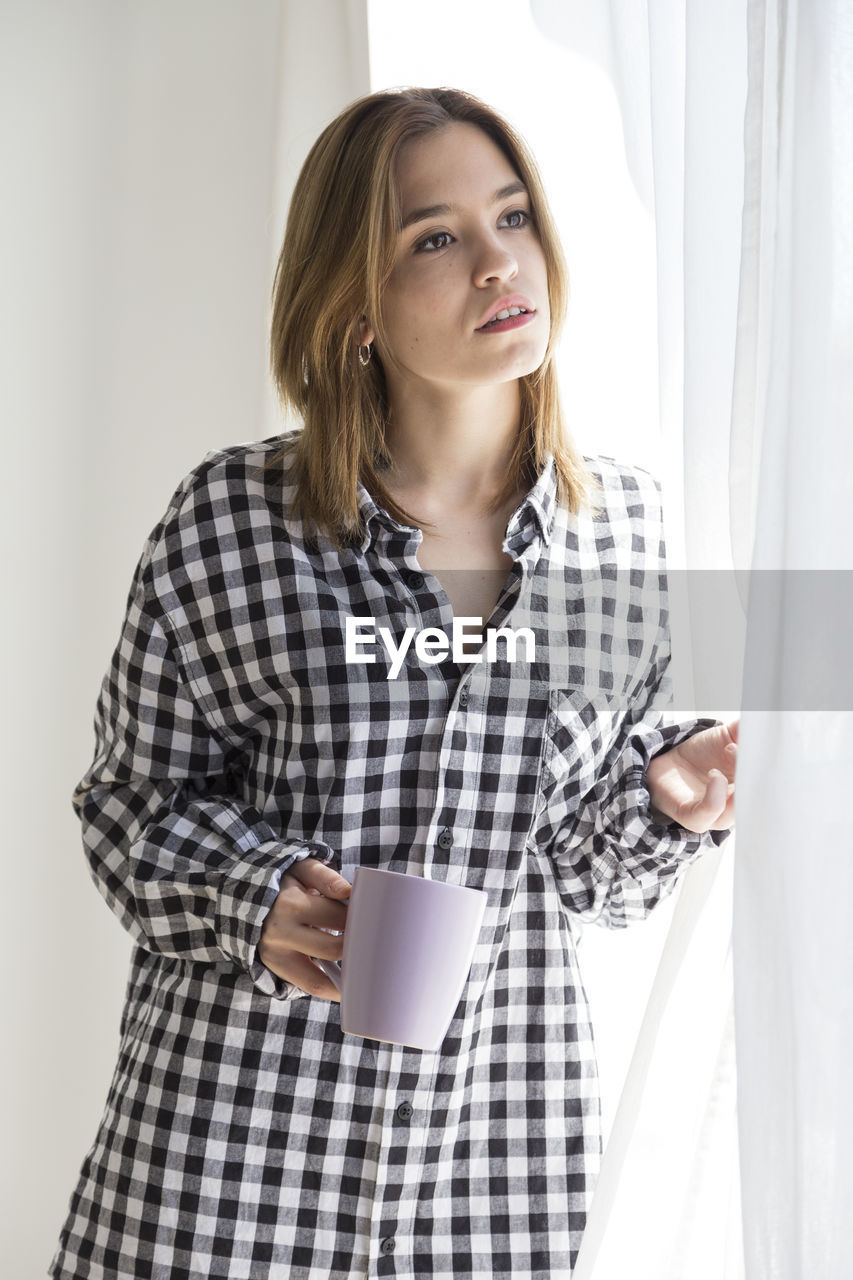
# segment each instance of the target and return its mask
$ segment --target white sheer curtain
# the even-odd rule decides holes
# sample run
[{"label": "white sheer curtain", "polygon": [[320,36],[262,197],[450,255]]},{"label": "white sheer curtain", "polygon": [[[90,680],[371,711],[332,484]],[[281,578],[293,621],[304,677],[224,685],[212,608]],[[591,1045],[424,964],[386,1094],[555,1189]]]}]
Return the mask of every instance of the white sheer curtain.
[{"label": "white sheer curtain", "polygon": [[[670,563],[692,570],[686,592],[692,623],[673,643],[702,652],[703,569],[755,569],[749,582],[738,804],[734,946],[744,1240],[740,1239],[731,1113],[734,1077],[727,968],[729,920],[726,854],[691,870],[682,890],[608,1149],[576,1276],[604,1280],[621,1275],[730,1280],[746,1271],[748,1280],[837,1280],[853,1274],[853,1245],[846,1222],[853,1182],[853,1111],[845,1085],[853,1044],[853,944],[846,919],[853,886],[851,839],[840,810],[853,749],[853,700],[839,635],[850,643],[850,578],[824,571],[851,569],[853,546],[846,529],[853,496],[853,185],[853,12],[842,1],[732,0],[713,6],[674,0],[643,3],[533,0],[543,30],[588,51],[610,69],[622,103],[628,156],[641,194],[654,201],[658,242],[661,405],[675,466],[665,475]],[[686,1047],[675,1034],[679,1000],[688,988],[707,1001],[707,1037]],[[648,1135],[669,1148],[671,1175],[649,1187],[642,1178]],[[681,1080],[690,1066],[687,1103],[672,1106],[665,1078]],[[736,605],[715,621],[718,630],[742,631],[744,618]],[[681,670],[682,691],[689,687],[690,661]]]},{"label": "white sheer curtain", "polygon": [[743,259],[732,442],[732,485],[735,547],[753,569],[743,703],[761,708],[744,713],[739,779],[739,855],[736,866],[734,942],[745,1246],[748,1280],[839,1280],[853,1275],[853,1107],[849,1084],[853,1045],[853,849],[847,801],[853,757],[853,699],[850,686],[850,637],[853,632],[853,540],[849,534],[853,494],[853,9],[846,0],[749,0],[749,89]]}]

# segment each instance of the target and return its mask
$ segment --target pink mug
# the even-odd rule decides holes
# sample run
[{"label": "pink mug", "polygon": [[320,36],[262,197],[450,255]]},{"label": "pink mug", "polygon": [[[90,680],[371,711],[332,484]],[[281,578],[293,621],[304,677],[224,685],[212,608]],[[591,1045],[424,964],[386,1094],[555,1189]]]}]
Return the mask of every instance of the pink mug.
[{"label": "pink mug", "polygon": [[403,873],[357,866],[349,899],[341,965],[312,957],[341,991],[341,1025],[345,1033],[428,1051],[437,1051],[446,1035],[466,983],[487,902],[487,892]]}]

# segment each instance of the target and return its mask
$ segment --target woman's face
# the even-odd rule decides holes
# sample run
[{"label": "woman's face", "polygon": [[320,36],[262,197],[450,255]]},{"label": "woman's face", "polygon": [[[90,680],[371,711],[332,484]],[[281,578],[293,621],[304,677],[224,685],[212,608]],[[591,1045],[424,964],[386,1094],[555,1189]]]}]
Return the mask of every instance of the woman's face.
[{"label": "woman's face", "polygon": [[[529,196],[512,165],[492,140],[475,125],[454,123],[406,144],[399,154],[397,172],[404,229],[398,234],[394,267],[383,296],[384,340],[377,340],[392,400],[396,389],[471,387],[512,381],[539,368],[545,356],[550,328],[546,261],[531,217]],[[490,324],[500,311],[521,311]],[[375,340],[369,327],[361,336],[364,342]]]}]

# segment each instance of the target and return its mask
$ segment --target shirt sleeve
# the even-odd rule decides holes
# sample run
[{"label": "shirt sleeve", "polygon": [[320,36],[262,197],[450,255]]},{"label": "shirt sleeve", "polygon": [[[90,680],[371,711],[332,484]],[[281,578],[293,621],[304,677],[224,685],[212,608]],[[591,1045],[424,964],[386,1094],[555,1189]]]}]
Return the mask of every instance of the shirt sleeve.
[{"label": "shirt sleeve", "polygon": [[122,632],[98,700],[95,724],[97,755],[75,791],[72,801],[82,824],[84,848],[94,880],[113,911],[138,944],[151,951],[202,964],[234,966],[248,974],[259,991],[282,999],[301,991],[264,968],[257,955],[262,924],[279,891],[281,877],[295,862],[310,856],[328,864],[335,858],[331,848],[320,842],[285,840],[259,810],[240,799],[241,758],[209,728],[186,680],[167,623],[144,587],[145,552],[135,575]]},{"label": "shirt sleeve", "polygon": [[[648,763],[656,755],[720,721],[701,717],[668,724],[664,707],[670,702],[669,647],[665,637],[644,683],[608,747],[606,725],[598,723],[595,703],[581,704],[572,729],[572,742],[579,755],[595,756],[597,746],[604,741],[603,758],[593,786],[577,800],[572,797],[570,783],[556,786],[539,824],[537,844],[544,845],[558,871],[561,895],[569,910],[584,921],[618,929],[642,919],[673,890],[682,871],[704,851],[720,845],[731,833],[727,830],[696,834],[676,823],[661,825],[652,818],[650,797],[645,776]],[[559,751],[559,744],[547,743],[544,769],[548,772],[548,752]]]}]

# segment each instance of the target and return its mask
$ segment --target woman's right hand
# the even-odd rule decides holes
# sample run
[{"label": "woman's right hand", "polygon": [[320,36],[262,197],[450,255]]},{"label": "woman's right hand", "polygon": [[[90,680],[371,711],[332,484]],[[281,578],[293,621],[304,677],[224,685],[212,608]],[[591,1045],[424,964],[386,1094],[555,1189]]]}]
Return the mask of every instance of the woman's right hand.
[{"label": "woman's right hand", "polygon": [[343,903],[350,895],[351,885],[335,871],[315,859],[307,858],[294,864],[282,878],[279,893],[263,925],[258,950],[261,961],[272,973],[313,996],[340,1002],[340,993],[331,981],[311,960],[311,956],[334,961],[342,959],[343,938],[323,931],[333,930],[343,934],[347,912]]}]

